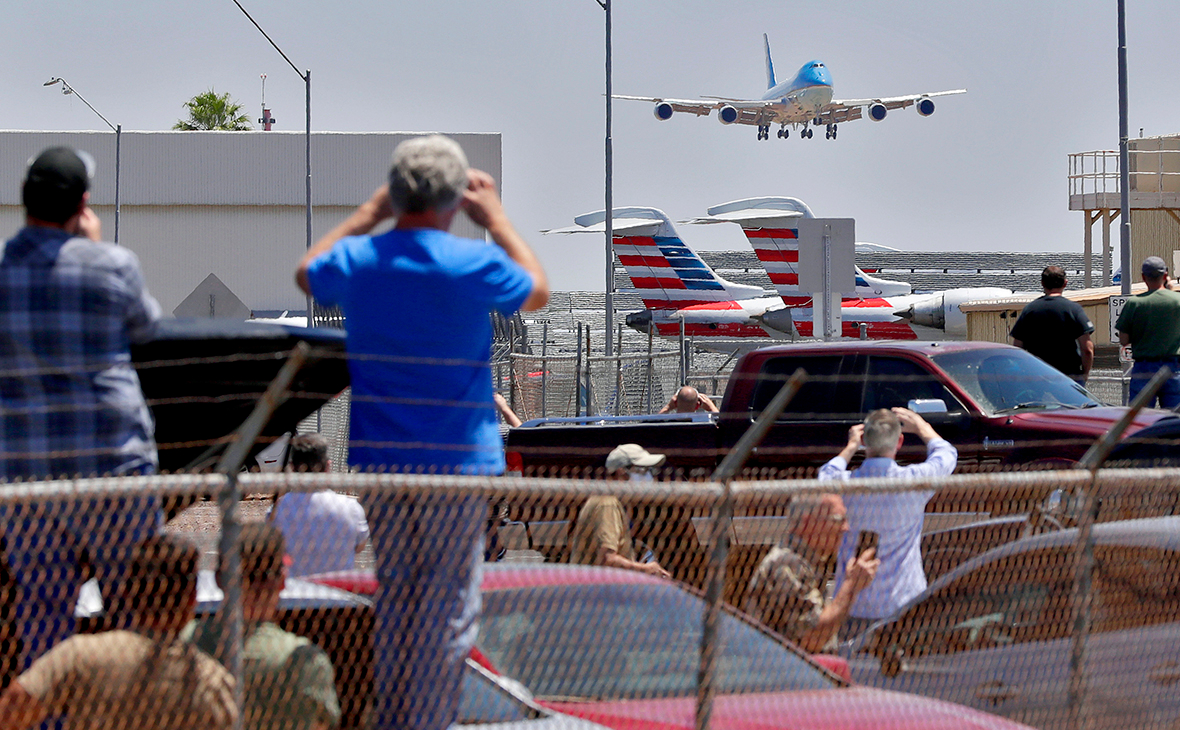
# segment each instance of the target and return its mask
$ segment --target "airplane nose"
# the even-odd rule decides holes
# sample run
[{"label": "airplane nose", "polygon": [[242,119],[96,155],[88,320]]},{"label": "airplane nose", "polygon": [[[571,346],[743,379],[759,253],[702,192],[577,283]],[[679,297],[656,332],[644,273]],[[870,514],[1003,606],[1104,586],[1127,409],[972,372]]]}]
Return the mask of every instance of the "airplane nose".
[{"label": "airplane nose", "polygon": [[627,315],[625,321],[627,326],[640,332],[646,333],[650,330],[652,322],[652,314],[651,310],[643,310],[643,311],[631,313]]}]

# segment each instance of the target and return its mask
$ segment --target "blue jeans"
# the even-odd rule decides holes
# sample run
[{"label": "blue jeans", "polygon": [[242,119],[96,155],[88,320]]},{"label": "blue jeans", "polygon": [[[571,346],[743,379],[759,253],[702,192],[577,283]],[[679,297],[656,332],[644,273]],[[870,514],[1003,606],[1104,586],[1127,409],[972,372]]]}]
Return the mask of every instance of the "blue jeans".
[{"label": "blue jeans", "polygon": [[[1165,382],[1157,394],[1160,407],[1166,409],[1174,409],[1180,406],[1180,358],[1170,358],[1162,360],[1142,361],[1135,361],[1131,370],[1131,377],[1129,385],[1129,402],[1133,401],[1161,367],[1168,366],[1172,371],[1172,377]],[[1154,399],[1144,407],[1151,407],[1156,403]]]},{"label": "blue jeans", "polygon": [[480,590],[487,503],[482,495],[429,494],[423,496],[371,493],[361,498],[369,520],[379,586],[375,597],[373,723],[374,730],[444,730],[456,721],[464,661],[475,642],[481,605]]},{"label": "blue jeans", "polygon": [[75,631],[74,608],[83,576],[80,571],[81,562],[92,568],[103,592],[105,606],[109,611],[116,602],[121,584],[125,578],[133,545],[158,532],[162,523],[158,496],[147,495],[73,500],[59,500],[36,503],[0,503],[0,524],[4,529],[7,548],[5,558],[20,591],[14,610],[15,626],[23,646],[21,667],[27,669],[35,659]]}]

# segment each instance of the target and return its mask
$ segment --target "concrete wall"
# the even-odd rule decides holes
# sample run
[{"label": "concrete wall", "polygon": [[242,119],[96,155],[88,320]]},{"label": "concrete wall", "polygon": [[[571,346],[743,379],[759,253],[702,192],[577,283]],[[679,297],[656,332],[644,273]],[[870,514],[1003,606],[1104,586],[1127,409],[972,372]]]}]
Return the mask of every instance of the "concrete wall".
[{"label": "concrete wall", "polygon": [[[306,300],[293,283],[293,271],[306,246],[305,179],[305,136],[296,132],[123,132],[121,146],[120,195],[121,199],[120,242],[139,255],[151,291],[168,314],[212,272],[252,310],[304,310]],[[393,147],[415,133],[312,133],[313,241],[331,229],[384,180]],[[93,207],[103,221],[104,236],[110,241],[114,236],[115,142],[112,132],[46,132],[0,131],[0,236],[7,238],[24,223],[19,188],[27,160],[48,146],[65,145],[87,150],[97,158],[98,170],[91,195]],[[499,134],[454,134],[473,164],[501,179],[501,143]],[[459,235],[482,238],[484,232],[460,214],[452,231]]]}]

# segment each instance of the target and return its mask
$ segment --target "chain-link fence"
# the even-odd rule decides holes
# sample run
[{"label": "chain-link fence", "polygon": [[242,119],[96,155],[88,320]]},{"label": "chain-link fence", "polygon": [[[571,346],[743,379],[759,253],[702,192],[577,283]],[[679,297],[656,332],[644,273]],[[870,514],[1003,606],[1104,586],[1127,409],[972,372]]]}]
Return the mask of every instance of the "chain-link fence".
[{"label": "chain-link fence", "polygon": [[[627,708],[645,706],[654,718],[688,726],[699,711],[712,727],[796,727],[837,716],[845,727],[1008,727],[963,707],[1043,728],[1174,728],[1180,720],[1180,470],[1155,469],[987,474],[911,480],[672,482],[657,467],[652,481],[562,480],[361,474],[244,474],[234,484],[219,476],[169,476],[6,485],[0,492],[6,558],[0,580],[0,649],[5,686],[20,685],[40,714],[64,714],[75,727],[107,717],[105,727],[227,727],[236,712],[248,727],[289,727],[311,720],[328,727],[393,727],[408,716],[422,726],[456,716],[464,724],[523,723],[560,711],[614,727],[632,727]],[[178,495],[199,500],[166,524],[162,540],[154,516],[161,501]],[[280,497],[216,503],[201,501],[239,493]]]}]

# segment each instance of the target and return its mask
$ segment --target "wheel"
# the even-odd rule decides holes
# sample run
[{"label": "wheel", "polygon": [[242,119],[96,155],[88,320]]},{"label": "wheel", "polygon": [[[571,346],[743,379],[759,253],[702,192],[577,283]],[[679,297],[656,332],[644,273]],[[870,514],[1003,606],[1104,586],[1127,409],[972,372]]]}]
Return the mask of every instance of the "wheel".
[{"label": "wheel", "polygon": [[835,140],[837,136],[837,133],[834,129],[831,135],[831,139]]}]

